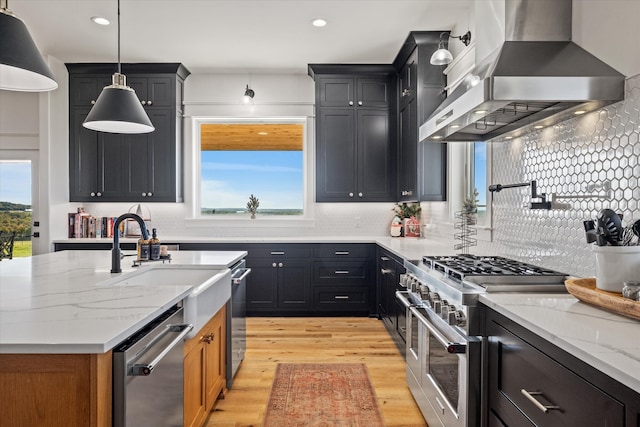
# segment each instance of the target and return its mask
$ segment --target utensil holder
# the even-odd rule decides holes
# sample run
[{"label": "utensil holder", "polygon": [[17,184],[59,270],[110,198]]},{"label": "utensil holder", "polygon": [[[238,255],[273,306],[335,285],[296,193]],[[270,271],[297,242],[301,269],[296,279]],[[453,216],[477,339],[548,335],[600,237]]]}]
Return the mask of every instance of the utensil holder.
[{"label": "utensil holder", "polygon": [[605,291],[621,293],[624,281],[640,281],[640,246],[593,246],[592,248],[595,255],[596,265],[596,288]]}]

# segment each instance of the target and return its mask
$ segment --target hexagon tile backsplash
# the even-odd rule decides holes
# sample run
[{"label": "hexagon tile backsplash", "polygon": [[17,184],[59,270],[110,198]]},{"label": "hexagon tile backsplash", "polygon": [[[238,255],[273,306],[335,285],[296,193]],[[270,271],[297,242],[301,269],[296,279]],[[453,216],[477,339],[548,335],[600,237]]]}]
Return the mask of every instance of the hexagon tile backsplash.
[{"label": "hexagon tile backsplash", "polygon": [[600,209],[608,207],[624,215],[624,225],[640,218],[640,75],[627,79],[625,100],[592,113],[562,122],[555,126],[533,131],[520,138],[511,140],[495,139],[491,141],[493,149],[493,183],[509,184],[537,180],[538,192],[573,197],[598,193],[598,189],[608,181],[611,187],[610,198],[565,198],[557,200],[564,206],[550,210],[532,210],[525,206],[530,202],[530,187],[506,189],[493,195],[494,238],[488,249],[513,257],[559,270],[569,274],[583,277],[595,275],[594,257],[590,245],[586,243],[582,221],[595,218]]}]

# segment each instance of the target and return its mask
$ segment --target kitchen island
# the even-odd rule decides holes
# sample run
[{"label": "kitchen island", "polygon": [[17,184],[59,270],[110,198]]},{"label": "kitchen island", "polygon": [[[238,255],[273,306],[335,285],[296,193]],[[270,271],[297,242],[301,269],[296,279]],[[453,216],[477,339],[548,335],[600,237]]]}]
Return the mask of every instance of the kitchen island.
[{"label": "kitchen island", "polygon": [[[110,253],[101,251],[66,251],[13,260],[0,264],[0,393],[4,397],[0,417],[5,425],[111,426],[112,348],[164,312],[190,295],[193,287],[181,284],[156,286],[152,283],[141,285],[131,285],[126,282],[114,283],[117,278],[125,279],[135,274],[135,270],[149,268],[132,266],[131,258],[125,258],[122,263],[124,273],[110,274],[111,260]],[[172,254],[172,268],[205,265],[223,270],[245,257],[247,252],[235,251],[231,252],[183,252]]]}]

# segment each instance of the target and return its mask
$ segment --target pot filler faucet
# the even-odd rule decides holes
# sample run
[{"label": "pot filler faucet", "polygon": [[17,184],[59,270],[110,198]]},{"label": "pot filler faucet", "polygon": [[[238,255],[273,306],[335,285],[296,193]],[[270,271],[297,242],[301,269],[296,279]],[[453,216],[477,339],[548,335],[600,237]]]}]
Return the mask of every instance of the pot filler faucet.
[{"label": "pot filler faucet", "polygon": [[[547,193],[538,193],[536,180],[532,180],[531,182],[520,183],[514,184],[508,184],[504,185],[500,184],[493,184],[488,187],[488,190],[493,193],[495,192],[499,192],[503,189],[520,187],[524,187],[531,186],[531,194],[532,202],[528,205],[530,209],[545,209],[550,210],[552,207],[552,203],[546,199]],[[541,201],[534,201],[532,200],[541,199]]]},{"label": "pot filler faucet", "polygon": [[119,226],[122,221],[126,219],[132,219],[137,221],[140,226],[140,228],[143,239],[148,240],[149,238],[149,234],[144,221],[140,216],[132,213],[125,213],[117,218],[114,223],[114,237],[112,253],[112,264],[111,273],[121,273],[121,253],[119,245]]}]

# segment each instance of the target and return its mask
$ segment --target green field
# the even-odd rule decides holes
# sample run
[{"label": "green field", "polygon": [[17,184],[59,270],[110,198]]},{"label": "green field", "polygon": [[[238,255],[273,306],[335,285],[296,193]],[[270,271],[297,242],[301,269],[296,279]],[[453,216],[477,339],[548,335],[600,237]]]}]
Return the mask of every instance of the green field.
[{"label": "green field", "polygon": [[29,239],[29,241],[14,241],[13,258],[22,257],[28,257],[32,255],[32,243]]}]

